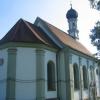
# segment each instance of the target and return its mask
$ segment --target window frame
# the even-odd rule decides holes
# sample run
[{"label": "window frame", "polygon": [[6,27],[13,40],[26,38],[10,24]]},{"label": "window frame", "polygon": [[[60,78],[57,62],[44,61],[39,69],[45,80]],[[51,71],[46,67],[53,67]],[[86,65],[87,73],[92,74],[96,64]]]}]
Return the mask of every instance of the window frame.
[{"label": "window frame", "polygon": [[88,89],[88,71],[85,65],[84,64],[82,69],[83,71],[83,83],[84,89]]},{"label": "window frame", "polygon": [[73,73],[74,77],[74,88],[75,90],[79,90],[80,87],[79,82],[80,78],[79,80],[79,72],[78,65],[79,64],[75,63],[73,65],[73,71],[74,75]]},{"label": "window frame", "polygon": [[55,65],[53,61],[48,61],[47,66],[47,90],[50,91],[56,91],[56,75],[55,72],[56,74],[55,69]]}]

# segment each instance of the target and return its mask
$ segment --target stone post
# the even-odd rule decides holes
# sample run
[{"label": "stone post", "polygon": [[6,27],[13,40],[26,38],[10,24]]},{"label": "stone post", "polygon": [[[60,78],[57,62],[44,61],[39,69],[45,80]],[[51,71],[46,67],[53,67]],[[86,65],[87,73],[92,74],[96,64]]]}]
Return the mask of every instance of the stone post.
[{"label": "stone post", "polygon": [[15,93],[16,85],[15,87],[16,83],[16,57],[17,49],[15,48],[11,48],[9,49],[8,50],[8,57],[7,70],[7,79],[6,92],[6,100],[15,100]]},{"label": "stone post", "polygon": [[45,100],[45,63],[44,65],[45,61],[45,51],[42,49],[36,49],[36,100]]},{"label": "stone post", "polygon": [[65,53],[65,64],[66,68],[65,66],[66,70],[65,68],[66,72],[66,93],[67,91],[66,95],[68,100],[74,100],[74,83],[73,70],[72,57],[72,55],[69,51],[68,49]]},{"label": "stone post", "polygon": [[57,80],[58,86],[58,90],[57,88],[58,92],[58,98],[61,100],[67,100],[66,91],[66,75],[65,77],[66,73],[65,66],[66,68],[65,64],[64,53],[65,52],[61,51],[57,54],[57,58],[58,68],[57,66],[58,70],[57,71],[58,75],[57,73],[58,77],[58,82]]},{"label": "stone post", "polygon": [[83,58],[79,57],[79,74],[80,86],[80,100],[83,100],[83,72],[82,63],[82,59]]}]

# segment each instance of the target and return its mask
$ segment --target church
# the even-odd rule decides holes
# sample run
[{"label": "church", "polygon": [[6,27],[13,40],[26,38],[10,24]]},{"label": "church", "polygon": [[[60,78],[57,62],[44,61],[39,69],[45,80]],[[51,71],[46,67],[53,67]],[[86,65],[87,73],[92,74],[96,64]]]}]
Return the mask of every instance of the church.
[{"label": "church", "polygon": [[65,32],[52,25],[46,21],[38,17],[36,19],[34,23],[31,23],[22,19],[18,20],[18,21],[8,32],[0,41],[0,100],[98,100],[96,99],[100,97],[100,87],[99,68],[97,63],[97,59],[93,57],[93,56],[89,50],[79,42],[79,32],[77,28],[77,24],[78,14],[76,10],[71,7],[68,11],[66,15],[68,22],[69,27],[68,32],[65,33]]}]

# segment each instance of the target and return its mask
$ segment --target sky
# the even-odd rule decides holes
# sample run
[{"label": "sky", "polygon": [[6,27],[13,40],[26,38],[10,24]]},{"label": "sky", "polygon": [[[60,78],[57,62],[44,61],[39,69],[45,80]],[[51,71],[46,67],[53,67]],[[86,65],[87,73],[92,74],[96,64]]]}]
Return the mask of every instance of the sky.
[{"label": "sky", "polygon": [[96,48],[92,46],[89,36],[90,32],[90,28],[91,30],[98,19],[99,21],[100,13],[100,12],[99,12],[95,10],[90,8],[90,5],[88,0],[53,0],[0,0],[0,39],[12,28],[17,21],[21,18],[28,21],[32,23],[35,21],[36,17],[39,17],[53,25],[62,30],[68,33],[67,31],[68,29],[68,23],[66,18],[66,14],[67,12],[70,8],[70,2],[72,3],[72,7],[78,12],[78,20],[77,24],[79,32],[79,41],[88,49],[93,53],[97,52],[96,51]]}]

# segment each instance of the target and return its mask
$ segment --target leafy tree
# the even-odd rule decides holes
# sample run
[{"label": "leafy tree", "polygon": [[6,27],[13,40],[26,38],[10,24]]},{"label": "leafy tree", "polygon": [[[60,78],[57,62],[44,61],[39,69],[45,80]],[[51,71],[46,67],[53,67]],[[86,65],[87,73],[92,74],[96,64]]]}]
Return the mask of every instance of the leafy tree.
[{"label": "leafy tree", "polygon": [[[97,22],[94,27],[91,31],[92,34],[90,35],[91,43],[95,46],[97,47],[98,53],[96,53],[96,55],[100,60],[100,21],[97,21]],[[100,11],[100,0],[89,0],[90,2],[91,9],[92,8],[97,10]]]},{"label": "leafy tree", "polygon": [[100,11],[100,0],[89,0],[90,2],[91,8],[92,8],[96,9]]},{"label": "leafy tree", "polygon": [[91,41],[92,44],[97,47],[97,50],[100,50],[100,21],[98,21],[95,25],[93,29],[91,30],[92,34],[90,35]]}]

